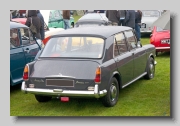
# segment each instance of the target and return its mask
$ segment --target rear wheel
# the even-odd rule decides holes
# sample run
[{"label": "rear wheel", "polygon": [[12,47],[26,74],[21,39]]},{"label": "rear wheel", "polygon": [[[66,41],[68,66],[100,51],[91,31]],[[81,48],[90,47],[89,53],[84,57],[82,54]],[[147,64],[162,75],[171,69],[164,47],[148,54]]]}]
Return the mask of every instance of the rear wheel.
[{"label": "rear wheel", "polygon": [[36,100],[39,102],[46,102],[51,100],[53,98],[49,96],[47,96],[35,95]]},{"label": "rear wheel", "polygon": [[113,77],[108,85],[107,92],[106,97],[105,95],[102,99],[102,104],[103,102],[104,106],[109,107],[113,107],[117,102],[119,98],[119,89],[118,80],[117,82],[116,78]]},{"label": "rear wheel", "polygon": [[154,78],[155,71],[155,67],[154,60],[151,56],[148,61],[147,72],[147,74],[145,76],[146,79],[150,79]]}]

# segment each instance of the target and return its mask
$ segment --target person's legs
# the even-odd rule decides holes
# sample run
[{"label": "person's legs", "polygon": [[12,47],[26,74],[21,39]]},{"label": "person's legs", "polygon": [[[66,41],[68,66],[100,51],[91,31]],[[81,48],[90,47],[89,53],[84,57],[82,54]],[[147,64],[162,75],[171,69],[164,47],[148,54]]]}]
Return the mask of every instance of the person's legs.
[{"label": "person's legs", "polygon": [[65,29],[71,28],[70,27],[70,20],[66,19],[64,19]]},{"label": "person's legs", "polygon": [[140,27],[136,22],[135,27],[135,31],[137,36],[137,40],[140,41],[141,34],[140,36],[141,33],[140,32]]}]

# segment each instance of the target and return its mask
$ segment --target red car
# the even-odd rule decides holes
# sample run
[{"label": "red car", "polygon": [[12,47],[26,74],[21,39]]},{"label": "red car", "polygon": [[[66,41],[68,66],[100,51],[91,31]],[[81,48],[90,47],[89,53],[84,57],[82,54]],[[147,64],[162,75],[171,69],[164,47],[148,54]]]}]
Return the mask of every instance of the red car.
[{"label": "red car", "polygon": [[150,36],[150,43],[154,45],[156,49],[156,57],[158,54],[158,52],[170,52],[170,30],[163,30],[162,28],[154,26],[152,33]]}]

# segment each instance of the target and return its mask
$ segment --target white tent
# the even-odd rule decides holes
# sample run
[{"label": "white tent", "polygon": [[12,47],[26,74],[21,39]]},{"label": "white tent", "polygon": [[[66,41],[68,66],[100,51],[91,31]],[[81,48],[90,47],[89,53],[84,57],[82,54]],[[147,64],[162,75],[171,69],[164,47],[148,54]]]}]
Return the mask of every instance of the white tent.
[{"label": "white tent", "polygon": [[162,14],[152,25],[153,26],[161,27],[163,29],[170,30],[170,10],[168,10]]}]

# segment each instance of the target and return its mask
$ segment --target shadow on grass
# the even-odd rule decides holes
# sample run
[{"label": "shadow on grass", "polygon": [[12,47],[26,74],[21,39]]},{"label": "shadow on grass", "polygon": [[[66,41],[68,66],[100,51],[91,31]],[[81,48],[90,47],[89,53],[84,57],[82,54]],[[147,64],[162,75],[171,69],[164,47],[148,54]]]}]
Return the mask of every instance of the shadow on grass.
[{"label": "shadow on grass", "polygon": [[10,93],[11,93],[21,90],[21,83],[18,84],[13,86],[10,86]]},{"label": "shadow on grass", "polygon": [[165,58],[166,57],[170,57],[170,52],[158,52],[158,53],[157,57],[161,57]]}]

